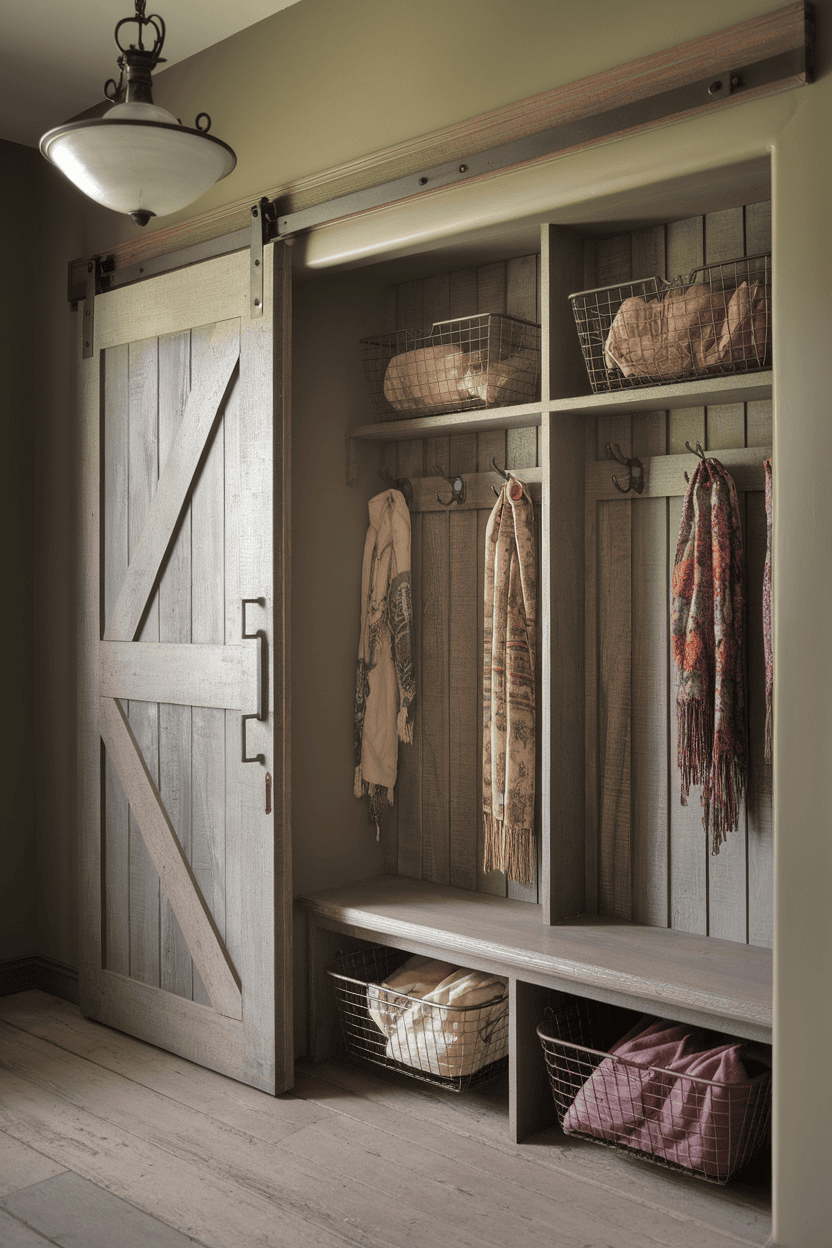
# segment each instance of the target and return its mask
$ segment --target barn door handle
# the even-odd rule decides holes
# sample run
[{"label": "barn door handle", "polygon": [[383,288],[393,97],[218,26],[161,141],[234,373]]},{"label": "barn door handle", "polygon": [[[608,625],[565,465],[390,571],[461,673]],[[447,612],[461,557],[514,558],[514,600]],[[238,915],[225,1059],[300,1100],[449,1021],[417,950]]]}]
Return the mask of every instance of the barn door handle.
[{"label": "barn door handle", "polygon": [[265,598],[242,598],[242,622],[241,635],[243,640],[255,640],[257,644],[256,701],[256,712],[252,714],[245,714],[241,716],[241,763],[247,763],[254,762],[265,763],[265,756],[261,753],[251,756],[247,755],[246,724],[250,719],[263,720],[263,679],[262,660],[263,638],[262,630],[252,633],[246,631],[246,606],[250,604],[265,606]]}]

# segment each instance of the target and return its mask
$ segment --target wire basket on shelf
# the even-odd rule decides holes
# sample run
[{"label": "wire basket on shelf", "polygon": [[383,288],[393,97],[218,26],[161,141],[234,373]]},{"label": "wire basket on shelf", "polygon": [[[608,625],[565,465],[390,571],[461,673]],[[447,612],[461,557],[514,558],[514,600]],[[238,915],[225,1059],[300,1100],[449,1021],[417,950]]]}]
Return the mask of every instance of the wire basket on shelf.
[{"label": "wire basket on shelf", "polygon": [[359,340],[372,410],[380,421],[533,402],[540,396],[540,325],[497,313],[485,313],[434,323],[430,329],[406,329]]},{"label": "wire basket on shelf", "polygon": [[772,354],[771,255],[767,253],[698,268],[688,276],[668,281],[656,276],[569,295],[585,362],[594,393],[691,380],[699,376],[727,375],[770,367]]},{"label": "wire basket on shelf", "polygon": [[502,1074],[507,1067],[508,1035],[508,993],[472,1007],[441,1005],[383,987],[384,981],[410,958],[409,953],[383,947],[376,947],[337,957],[325,970],[333,982],[346,1052],[354,1058],[400,1072],[457,1093],[486,1083]]},{"label": "wire basket on shelf", "polygon": [[623,1032],[614,1020],[627,1014],[592,1001],[580,999],[549,1011],[537,1030],[543,1049],[559,1122],[565,1133],[609,1146],[652,1162],[715,1183],[725,1183],[755,1156],[767,1135],[770,1118],[770,1070],[748,1059],[743,1064],[748,1078],[741,1082],[718,1081],[646,1064],[605,1051]]}]

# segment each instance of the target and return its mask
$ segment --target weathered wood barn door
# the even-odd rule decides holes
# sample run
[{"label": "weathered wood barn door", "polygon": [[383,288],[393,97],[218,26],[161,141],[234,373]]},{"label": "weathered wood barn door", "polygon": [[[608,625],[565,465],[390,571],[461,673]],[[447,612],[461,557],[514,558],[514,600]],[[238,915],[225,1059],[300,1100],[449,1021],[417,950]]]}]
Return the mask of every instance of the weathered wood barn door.
[{"label": "weathered wood barn door", "polygon": [[81,1009],[86,1015],[270,1092],[291,1086],[290,888],[286,676],[288,555],[288,368],[289,280],[283,245],[265,247],[263,308],[251,317],[249,252],[227,255],[98,295],[91,318],[80,315],[81,348],[91,342],[92,356],[79,359],[83,434],[82,609],[80,628]]}]

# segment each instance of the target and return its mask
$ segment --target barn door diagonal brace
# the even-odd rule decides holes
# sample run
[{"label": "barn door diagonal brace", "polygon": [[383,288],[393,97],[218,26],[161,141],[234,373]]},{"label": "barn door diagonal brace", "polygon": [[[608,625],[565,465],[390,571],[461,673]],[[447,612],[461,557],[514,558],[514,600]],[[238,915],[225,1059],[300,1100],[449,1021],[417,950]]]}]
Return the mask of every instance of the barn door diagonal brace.
[{"label": "barn door diagonal brace", "polygon": [[276,204],[263,197],[258,204],[253,205],[251,209],[250,278],[250,318],[262,317],[264,292],[263,281],[263,257],[265,244],[275,238],[277,231],[277,211]]}]

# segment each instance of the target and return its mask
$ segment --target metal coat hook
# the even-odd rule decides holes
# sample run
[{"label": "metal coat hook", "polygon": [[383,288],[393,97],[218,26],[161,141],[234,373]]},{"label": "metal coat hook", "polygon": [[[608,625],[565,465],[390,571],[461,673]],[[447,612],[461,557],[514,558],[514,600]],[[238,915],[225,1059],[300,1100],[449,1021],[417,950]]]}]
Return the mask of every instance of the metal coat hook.
[{"label": "metal coat hook", "polygon": [[398,489],[402,494],[409,509],[411,507],[413,496],[412,485],[409,479],[405,477],[401,478],[393,478],[386,470],[379,469],[378,474],[379,478],[391,489]]},{"label": "metal coat hook", "polygon": [[[706,455],[699,440],[696,440],[695,447],[691,446],[689,440],[685,440],[685,447],[690,453],[696,455],[702,462],[706,462]],[[685,480],[689,485],[690,479],[689,474],[685,470],[684,475]]]},{"label": "metal coat hook", "polygon": [[449,506],[455,502],[459,504],[465,502],[466,492],[466,486],[462,477],[458,475],[454,477],[449,476],[436,465],[434,471],[452,485],[452,497],[446,501],[440,498],[437,492],[433,495],[439,503],[444,506]]},{"label": "metal coat hook", "polygon": [[[497,465],[495,457],[492,456],[491,463],[492,470],[502,476],[507,481],[511,480],[511,474],[505,469],[501,468]],[[492,491],[498,498],[500,495],[500,491],[492,485]]]},{"label": "metal coat hook", "polygon": [[612,483],[619,492],[623,494],[634,492],[639,495],[643,493],[645,481],[644,476],[644,467],[642,461],[637,458],[627,458],[622,454],[619,443],[613,445],[606,443],[607,454],[621,464],[628,468],[627,485],[620,484],[616,475],[612,475]]}]

